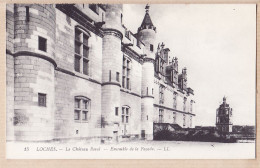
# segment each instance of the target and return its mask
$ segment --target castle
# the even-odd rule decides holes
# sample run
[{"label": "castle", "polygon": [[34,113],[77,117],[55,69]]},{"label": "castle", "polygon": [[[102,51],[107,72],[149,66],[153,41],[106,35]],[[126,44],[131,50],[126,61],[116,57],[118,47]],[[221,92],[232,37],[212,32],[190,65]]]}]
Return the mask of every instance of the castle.
[{"label": "castle", "polygon": [[158,43],[156,29],[149,14],[149,6],[146,6],[145,16],[136,34],[129,31],[123,24],[123,4],[7,4],[6,13],[6,85],[7,93],[6,97],[7,103],[6,121],[7,125],[7,140],[40,141],[59,139],[82,138],[100,138],[107,141],[121,141],[125,138],[132,138],[153,140],[153,123],[162,123],[177,124],[184,128],[192,128],[195,114],[194,105],[193,90],[187,86],[187,68],[179,68],[177,57],[170,58],[170,50],[162,42]]}]

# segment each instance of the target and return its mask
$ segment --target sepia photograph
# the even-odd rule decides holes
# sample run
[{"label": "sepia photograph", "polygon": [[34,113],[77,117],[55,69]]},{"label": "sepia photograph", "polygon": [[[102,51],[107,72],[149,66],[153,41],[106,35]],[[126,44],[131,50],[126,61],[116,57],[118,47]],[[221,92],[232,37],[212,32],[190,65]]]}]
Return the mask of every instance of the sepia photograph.
[{"label": "sepia photograph", "polygon": [[256,155],[256,15],[256,4],[90,4],[84,3],[58,4],[29,4],[15,3],[6,5],[6,159],[13,159],[255,159]]}]

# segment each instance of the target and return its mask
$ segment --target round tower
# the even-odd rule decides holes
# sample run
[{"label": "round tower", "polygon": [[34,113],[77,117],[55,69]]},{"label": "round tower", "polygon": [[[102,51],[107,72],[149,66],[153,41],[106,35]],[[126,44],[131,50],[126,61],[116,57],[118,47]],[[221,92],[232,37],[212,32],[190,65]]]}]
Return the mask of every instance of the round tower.
[{"label": "round tower", "polygon": [[34,4],[26,5],[28,4],[15,4],[14,9],[14,76],[14,122],[14,135],[16,140],[50,140],[54,138],[54,100],[55,87],[54,80],[54,71],[56,64],[54,60],[55,42],[55,28],[56,24],[55,17],[55,9],[54,5]]},{"label": "round tower", "polygon": [[141,134],[142,138],[149,139],[149,140],[153,139],[153,113],[154,109],[153,105],[154,101],[154,97],[153,93],[154,87],[154,66],[155,52],[154,48],[156,41],[156,28],[153,24],[149,14],[149,7],[148,5],[145,7],[146,11],[144,18],[141,25],[138,29],[138,39],[142,41],[145,45],[144,52],[145,55],[143,64],[142,69],[142,105],[141,103],[142,108],[141,115],[142,123],[142,127]]},{"label": "round tower", "polygon": [[121,21],[122,11],[122,4],[112,4],[110,5],[105,5],[106,12],[105,17],[106,18],[104,28],[103,46],[102,71],[102,113],[101,124],[102,128],[101,133],[102,131],[102,136],[108,137],[108,140],[117,140],[119,133],[119,122],[120,120],[119,115],[115,115],[115,110],[121,109],[120,104],[120,89],[121,85],[122,63],[123,57],[121,49],[121,44],[123,36],[122,33],[122,25]]}]

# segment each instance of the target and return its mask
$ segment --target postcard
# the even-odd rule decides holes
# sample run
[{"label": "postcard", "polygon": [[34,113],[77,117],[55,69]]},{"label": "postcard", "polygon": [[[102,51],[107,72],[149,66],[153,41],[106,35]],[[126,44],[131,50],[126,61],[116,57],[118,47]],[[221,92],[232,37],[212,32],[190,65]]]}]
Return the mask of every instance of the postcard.
[{"label": "postcard", "polygon": [[250,4],[76,4],[24,4],[6,4],[6,159],[13,159],[251,159],[255,159],[256,124],[256,4]]}]

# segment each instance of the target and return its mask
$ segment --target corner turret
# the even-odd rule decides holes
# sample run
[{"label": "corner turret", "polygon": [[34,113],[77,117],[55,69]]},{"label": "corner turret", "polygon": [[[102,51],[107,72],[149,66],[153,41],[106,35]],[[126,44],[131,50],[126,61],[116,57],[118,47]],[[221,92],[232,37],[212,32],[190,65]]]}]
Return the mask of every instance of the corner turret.
[{"label": "corner turret", "polygon": [[146,12],[143,20],[140,27],[138,29],[138,33],[137,31],[138,36],[138,40],[142,41],[145,44],[144,53],[145,54],[147,55],[147,58],[155,59],[155,52],[156,50],[154,46],[155,46],[156,42],[156,28],[153,24],[151,18],[149,14],[149,5],[146,5],[145,10],[146,8]]}]

